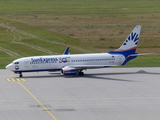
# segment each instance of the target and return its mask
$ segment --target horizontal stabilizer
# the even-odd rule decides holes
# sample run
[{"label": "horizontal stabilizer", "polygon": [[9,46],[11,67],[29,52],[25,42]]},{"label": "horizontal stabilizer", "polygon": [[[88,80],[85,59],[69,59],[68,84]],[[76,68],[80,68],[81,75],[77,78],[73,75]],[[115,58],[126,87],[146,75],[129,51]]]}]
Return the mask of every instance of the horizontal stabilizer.
[{"label": "horizontal stabilizer", "polygon": [[143,53],[139,54],[132,54],[128,56],[138,56],[145,55],[154,54],[152,53]]}]

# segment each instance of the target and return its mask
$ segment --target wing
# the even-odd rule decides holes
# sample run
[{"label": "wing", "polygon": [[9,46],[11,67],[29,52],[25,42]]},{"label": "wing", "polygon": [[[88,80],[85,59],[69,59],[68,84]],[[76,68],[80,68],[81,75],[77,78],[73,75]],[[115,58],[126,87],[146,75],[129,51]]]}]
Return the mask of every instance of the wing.
[{"label": "wing", "polygon": [[[99,68],[111,66],[117,66],[115,65],[107,65],[109,66],[103,65],[71,65],[69,66],[64,66],[61,70],[61,74],[66,75],[74,75],[78,73],[79,72],[80,73],[82,73],[81,70],[86,69]],[[80,69],[80,72],[79,71]]]},{"label": "wing", "polygon": [[68,67],[79,69],[84,69],[97,68],[109,67],[114,66],[118,66],[116,65],[69,65]]}]

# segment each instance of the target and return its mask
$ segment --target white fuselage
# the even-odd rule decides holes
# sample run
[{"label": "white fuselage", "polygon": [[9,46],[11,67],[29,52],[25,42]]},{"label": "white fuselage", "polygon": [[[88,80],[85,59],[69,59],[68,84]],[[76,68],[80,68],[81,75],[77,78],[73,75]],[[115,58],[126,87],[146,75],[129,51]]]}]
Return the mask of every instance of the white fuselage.
[{"label": "white fuselage", "polygon": [[97,53],[95,54],[82,54],[64,55],[56,55],[44,56],[40,56],[26,57],[18,59],[6,66],[7,69],[11,70],[16,73],[25,72],[44,71],[57,71],[66,66],[74,66],[78,65],[85,66],[80,69],[86,69],[93,68],[95,65],[95,68],[100,67],[114,66],[118,66],[122,64],[125,60],[125,57],[122,55],[113,55],[106,53]]}]

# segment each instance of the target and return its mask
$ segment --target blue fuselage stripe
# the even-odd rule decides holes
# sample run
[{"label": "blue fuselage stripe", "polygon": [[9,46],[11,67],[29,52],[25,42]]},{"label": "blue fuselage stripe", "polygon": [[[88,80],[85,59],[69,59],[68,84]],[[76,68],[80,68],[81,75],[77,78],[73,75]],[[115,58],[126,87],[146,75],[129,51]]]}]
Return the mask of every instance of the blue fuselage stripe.
[{"label": "blue fuselage stripe", "polygon": [[39,70],[21,70],[13,71],[13,72],[18,74],[24,72],[33,72],[46,71],[60,71],[62,69],[43,69]]}]

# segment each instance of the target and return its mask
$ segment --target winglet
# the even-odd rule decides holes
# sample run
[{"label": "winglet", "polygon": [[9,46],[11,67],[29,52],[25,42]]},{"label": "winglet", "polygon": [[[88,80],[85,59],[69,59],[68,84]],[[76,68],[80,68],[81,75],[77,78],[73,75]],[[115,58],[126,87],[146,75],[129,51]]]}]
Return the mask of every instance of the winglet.
[{"label": "winglet", "polygon": [[63,54],[64,55],[68,55],[69,51],[69,47],[70,49],[69,45],[65,50]]}]

